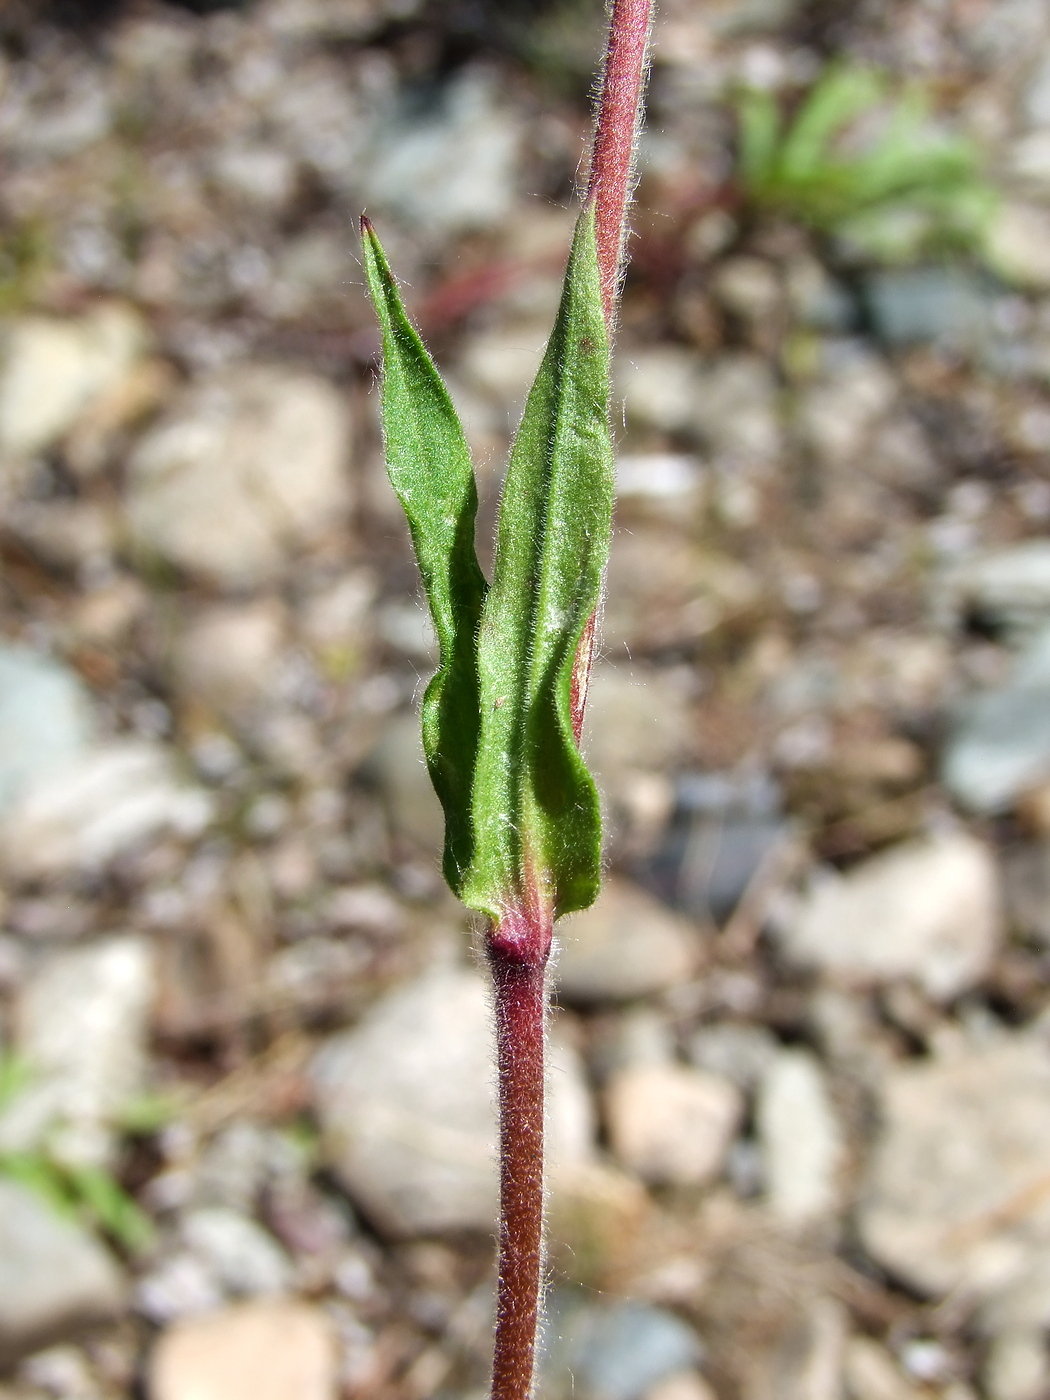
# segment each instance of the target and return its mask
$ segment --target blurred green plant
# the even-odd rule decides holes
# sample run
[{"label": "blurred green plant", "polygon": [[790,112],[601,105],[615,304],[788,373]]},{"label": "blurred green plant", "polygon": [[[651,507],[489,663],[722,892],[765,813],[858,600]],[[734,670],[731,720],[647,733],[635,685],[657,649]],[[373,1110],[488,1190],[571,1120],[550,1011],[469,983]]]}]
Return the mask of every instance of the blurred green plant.
[{"label": "blurred green plant", "polygon": [[773,93],[747,88],[737,95],[739,179],[745,199],[757,210],[774,212],[836,239],[845,249],[883,261],[907,261],[931,251],[978,251],[996,202],[996,193],[982,175],[980,153],[969,138],[946,131],[933,120],[929,94],[916,84],[897,92],[887,76],[871,68],[833,63],[818,78],[790,119]]},{"label": "blurred green plant", "polygon": [[[46,1201],[57,1214],[76,1219],[109,1236],[118,1245],[132,1255],[150,1248],[156,1235],[151,1221],[108,1169],[65,1163],[42,1146],[31,1150],[0,1151],[0,1175],[23,1185]],[[0,1053],[0,1113],[11,1104],[32,1081],[31,1069],[19,1055]],[[170,1104],[161,1113],[159,1096],[150,1096],[149,1128],[146,1124],[146,1096],[142,1096],[142,1106],[137,1099],[128,1106],[128,1121],[120,1126],[133,1135],[153,1131],[171,1118]]]},{"label": "blurred green plant", "polygon": [[52,250],[43,224],[34,220],[28,220],[0,232],[0,315],[19,311],[32,301],[37,286],[52,262]]}]

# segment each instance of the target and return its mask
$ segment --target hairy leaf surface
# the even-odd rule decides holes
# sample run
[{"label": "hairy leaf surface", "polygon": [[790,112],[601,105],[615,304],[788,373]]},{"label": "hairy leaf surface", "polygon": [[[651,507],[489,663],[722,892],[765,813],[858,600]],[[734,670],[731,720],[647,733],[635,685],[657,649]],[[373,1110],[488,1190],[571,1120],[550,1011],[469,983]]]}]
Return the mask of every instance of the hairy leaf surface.
[{"label": "hairy leaf surface", "polygon": [[481,734],[473,794],[474,860],[462,893],[466,902],[498,919],[511,908],[547,908],[554,916],[587,907],[596,896],[600,877],[600,816],[597,792],[573,737],[571,710],[572,677],[578,646],[598,605],[609,545],[613,492],[612,449],[609,428],[609,358],[592,213],[586,210],[578,222],[557,319],[513,447],[501,504],[493,585],[484,605],[479,643]]},{"label": "hairy leaf surface", "polygon": [[467,442],[445,386],[403,307],[388,263],[372,227],[362,220],[362,240],[366,273],[383,334],[382,410],[388,473],[407,517],[440,649],[440,664],[425,693],[422,710],[423,742],[428,768],[445,815],[444,875],[456,893],[473,856],[471,793],[480,729],[476,642],[486,584],[475,553],[476,486]]},{"label": "hairy leaf surface", "polygon": [[598,605],[609,544],[613,491],[607,339],[591,210],[578,222],[558,316],[514,444],[502,497],[493,584],[488,591],[473,549],[477,494],[463,433],[436,370],[402,308],[394,280],[374,234],[364,227],[365,265],[384,334],[383,414],[390,477],[406,511],[441,650],[440,665],[424,699],[423,732],[428,765],[446,815],[445,878],[466,903],[498,921],[517,910],[556,916],[591,904],[599,884],[601,835],[598,796],[572,734],[573,671],[580,645]]}]

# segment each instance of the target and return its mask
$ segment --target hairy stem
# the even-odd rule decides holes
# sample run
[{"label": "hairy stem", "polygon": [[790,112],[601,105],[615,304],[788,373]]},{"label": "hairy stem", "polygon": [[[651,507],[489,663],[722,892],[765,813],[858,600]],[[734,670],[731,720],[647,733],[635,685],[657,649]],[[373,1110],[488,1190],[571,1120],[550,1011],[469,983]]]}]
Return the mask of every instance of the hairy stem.
[{"label": "hairy stem", "polygon": [[532,1387],[541,1290],[543,1199],[544,1061],[546,997],[545,972],[551,938],[550,919],[509,916],[494,929],[487,943],[494,984],[500,1109],[500,1202],[499,1267],[492,1400],[528,1400]]},{"label": "hairy stem", "polygon": [[625,234],[626,212],[631,192],[636,139],[647,60],[652,8],[651,0],[612,0],[611,15],[586,197],[596,202],[596,237],[606,319],[611,333],[614,323]]},{"label": "hairy stem", "polygon": [[[492,1400],[528,1400],[532,1392],[543,1266],[543,1151],[546,967],[552,936],[552,919],[545,913],[532,910],[508,914],[489,932],[488,953],[493,976],[496,1012],[500,1124],[500,1198],[499,1265]],[[646,67],[652,0],[613,0],[587,192],[595,206],[597,247],[605,318],[611,335],[614,325],[642,90]],[[594,636],[594,617],[581,640],[572,682],[571,715],[575,740],[580,738]]]}]

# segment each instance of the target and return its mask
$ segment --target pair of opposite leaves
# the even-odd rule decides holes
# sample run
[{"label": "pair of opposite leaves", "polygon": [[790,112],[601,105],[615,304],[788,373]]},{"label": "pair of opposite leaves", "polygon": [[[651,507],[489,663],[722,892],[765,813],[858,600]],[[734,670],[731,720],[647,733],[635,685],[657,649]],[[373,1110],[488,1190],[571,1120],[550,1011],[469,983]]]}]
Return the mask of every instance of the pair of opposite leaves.
[{"label": "pair of opposite leaves", "polygon": [[389,265],[371,226],[362,220],[365,269],[383,335],[382,413],[389,476],[406,513],[440,649],[440,664],[423,697],[422,724],[425,759],[445,814],[444,876],[463,902],[498,922],[514,917],[545,921],[591,904],[599,884],[601,831],[597,791],[578,751],[575,732],[589,657],[589,631],[599,599],[609,546],[613,493],[612,448],[609,427],[609,358],[592,209],[587,208],[577,224],[557,318],[513,444],[501,501],[492,585],[484,578],[475,553],[476,482],[465,437],[447,391],[402,305]]}]

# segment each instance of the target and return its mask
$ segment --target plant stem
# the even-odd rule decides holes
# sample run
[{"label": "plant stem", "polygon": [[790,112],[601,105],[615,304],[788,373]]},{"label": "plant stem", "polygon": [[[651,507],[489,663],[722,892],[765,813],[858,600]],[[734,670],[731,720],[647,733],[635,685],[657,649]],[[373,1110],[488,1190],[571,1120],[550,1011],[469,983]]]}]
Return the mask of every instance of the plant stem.
[{"label": "plant stem", "polygon": [[545,974],[551,939],[551,921],[526,919],[509,929],[507,918],[490,934],[488,952],[494,982],[500,1110],[500,1202],[499,1267],[492,1400],[526,1400],[531,1393],[541,1290],[543,1197]]},{"label": "plant stem", "polygon": [[636,140],[646,68],[652,8],[651,0],[612,0],[598,117],[595,130],[586,198],[596,203],[596,235],[606,321],[612,333],[619,288],[619,275],[625,235],[626,211],[631,191]]},{"label": "plant stem", "polygon": [[[544,1054],[546,1011],[546,970],[553,930],[552,916],[538,905],[506,914],[491,930],[486,944],[493,978],[496,1016],[500,1128],[500,1205],[499,1260],[492,1400],[528,1400],[532,1392],[543,1266]],[[612,0],[608,39],[586,198],[595,204],[597,247],[605,318],[611,336],[614,327],[624,235],[651,20],[651,0]],[[574,735],[578,743],[586,698],[595,623],[593,616],[580,643],[572,684],[571,713]]]}]

